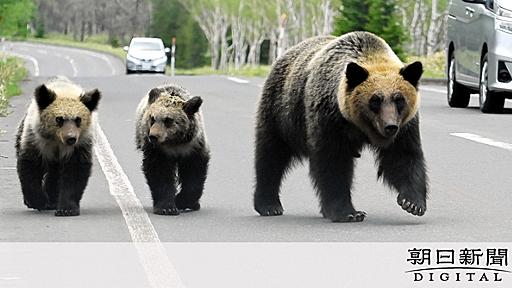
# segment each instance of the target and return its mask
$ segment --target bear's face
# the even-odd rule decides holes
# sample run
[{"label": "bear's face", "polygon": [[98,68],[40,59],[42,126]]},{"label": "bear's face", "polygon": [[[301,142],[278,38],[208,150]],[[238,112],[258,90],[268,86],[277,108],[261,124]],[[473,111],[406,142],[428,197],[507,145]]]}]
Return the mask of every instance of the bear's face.
[{"label": "bear's face", "polygon": [[185,144],[191,141],[194,137],[196,133],[197,127],[195,115],[199,110],[203,100],[199,97],[194,97],[186,101],[177,96],[168,95],[156,89],[150,91],[148,102],[148,107],[143,117],[147,123],[148,131],[148,141],[154,145],[176,145]]},{"label": "bear's face", "polygon": [[345,116],[363,131],[374,145],[384,147],[392,143],[402,127],[416,115],[419,102],[419,97],[417,89],[418,83],[423,71],[422,64],[418,61],[404,67],[397,67],[393,65],[378,65],[365,68],[355,63],[348,63],[346,71],[345,99],[340,99],[340,108]]},{"label": "bear's face", "polygon": [[35,97],[40,113],[40,122],[39,131],[42,136],[47,139],[53,139],[66,146],[72,146],[79,143],[81,134],[89,129],[91,122],[91,114],[97,107],[101,94],[97,89],[78,95],[57,95],[56,92],[49,90],[44,84],[36,88],[35,93]]}]

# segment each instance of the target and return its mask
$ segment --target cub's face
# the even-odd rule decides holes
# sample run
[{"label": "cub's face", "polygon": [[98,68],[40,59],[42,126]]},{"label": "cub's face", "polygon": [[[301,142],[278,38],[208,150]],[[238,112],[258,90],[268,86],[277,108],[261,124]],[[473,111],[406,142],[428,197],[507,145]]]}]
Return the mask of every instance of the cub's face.
[{"label": "cub's face", "polygon": [[152,95],[151,90],[148,102],[148,108],[145,113],[145,118],[149,130],[147,134],[149,142],[154,145],[176,145],[188,143],[192,140],[196,132],[196,122],[195,115],[199,110],[203,100],[199,97],[194,97],[186,101],[176,96],[163,95],[159,93]]},{"label": "cub's face", "polygon": [[97,107],[101,94],[97,89],[90,91],[76,97],[59,97],[55,92],[50,90],[44,84],[36,88],[35,93],[35,98],[40,111],[40,132],[42,136],[48,139],[55,139],[61,144],[67,146],[73,146],[79,142],[82,132],[88,129],[91,123],[91,114]]},{"label": "cub's face", "polygon": [[344,116],[345,116],[365,133],[374,145],[384,147],[392,143],[402,127],[416,115],[419,103],[419,97],[417,89],[418,83],[423,71],[422,64],[418,61],[404,67],[377,66],[365,68],[355,63],[348,63],[346,70],[346,90],[344,99],[340,99],[340,107]]}]

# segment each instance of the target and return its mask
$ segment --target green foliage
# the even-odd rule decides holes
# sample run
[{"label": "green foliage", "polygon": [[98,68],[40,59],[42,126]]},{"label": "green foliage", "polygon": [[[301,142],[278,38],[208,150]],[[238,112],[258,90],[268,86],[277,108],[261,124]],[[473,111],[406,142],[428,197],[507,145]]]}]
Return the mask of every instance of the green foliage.
[{"label": "green foliage", "polygon": [[1,0],[0,5],[0,35],[4,36],[27,37],[29,30],[27,29],[27,25],[31,21],[35,6],[32,0]]},{"label": "green foliage", "polygon": [[19,82],[24,79],[27,73],[26,69],[23,66],[22,61],[14,57],[10,57],[4,58],[4,56],[0,54],[0,116],[6,116],[8,113],[7,109],[10,97],[15,96],[21,94],[21,90],[19,86]]},{"label": "green foliage", "polygon": [[423,78],[446,79],[446,56],[444,51],[441,51],[429,56],[411,56],[407,57],[407,63],[411,63],[415,61],[421,61],[424,67],[424,71]]},{"label": "green foliage", "polygon": [[[189,69],[177,69],[176,72],[177,75],[226,75],[250,77],[264,77],[268,76],[271,67],[267,65],[260,65],[256,66],[244,66],[237,70],[230,66],[227,71],[219,70],[215,70],[210,67],[212,66],[206,66]],[[170,69],[167,69],[167,72],[170,73]]]},{"label": "green foliage", "polygon": [[353,31],[361,31],[363,30],[371,32],[381,37],[390,45],[393,50],[401,59],[405,58],[403,47],[406,37],[405,29],[401,26],[400,17],[397,12],[397,4],[395,0],[344,0],[339,15],[336,19],[335,28],[335,34],[338,35]]},{"label": "green foliage", "polygon": [[199,67],[205,65],[209,60],[206,56],[208,45],[203,33],[188,11],[180,4],[178,0],[152,0],[153,6],[152,24],[149,29],[149,35],[156,37],[162,38],[167,47],[171,47],[172,38],[176,36],[176,67],[185,69],[195,67]]}]

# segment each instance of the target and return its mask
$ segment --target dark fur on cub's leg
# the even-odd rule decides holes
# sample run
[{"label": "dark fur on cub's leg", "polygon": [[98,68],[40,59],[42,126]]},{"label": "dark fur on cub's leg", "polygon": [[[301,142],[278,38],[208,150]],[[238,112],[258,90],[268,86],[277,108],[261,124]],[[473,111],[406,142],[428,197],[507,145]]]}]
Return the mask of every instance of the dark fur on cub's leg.
[{"label": "dark fur on cub's leg", "polygon": [[417,114],[399,134],[395,140],[394,144],[387,148],[382,148],[377,150],[377,161],[379,165],[378,176],[383,178],[385,182],[393,188],[397,190],[399,194],[397,198],[398,205],[408,212],[414,215],[423,216],[426,210],[427,182],[426,167],[420,139],[419,124],[419,117]]},{"label": "dark fur on cub's leg", "polygon": [[91,152],[93,148],[88,145],[77,147],[69,159],[61,164],[60,175],[58,183],[59,187],[59,191],[57,199],[57,205],[55,213],[55,216],[76,216],[80,215],[80,208],[79,204],[84,192],[91,173],[92,163],[92,157]]},{"label": "dark fur on cub's leg", "polygon": [[199,153],[195,153],[181,159],[178,163],[178,172],[181,185],[181,192],[176,197],[176,204],[177,208],[182,210],[189,209],[196,211],[200,209],[199,199],[201,198],[207,176],[207,172],[209,159],[209,155],[204,151]]},{"label": "dark fur on cub's leg", "polygon": [[59,183],[60,167],[59,163],[53,162],[48,163],[46,171],[43,178],[43,190],[45,194],[46,194],[48,198],[48,202],[45,210],[55,210],[57,206],[57,201],[59,193]]},{"label": "dark fur on cub's leg", "polygon": [[17,170],[21,185],[21,188],[25,205],[30,208],[41,210],[45,210],[48,200],[46,195],[42,189],[42,181],[44,169],[41,157],[37,155],[37,151],[33,151],[33,153],[28,149],[18,155],[17,164]]},{"label": "dark fur on cub's leg", "polygon": [[150,143],[146,143],[142,149],[143,151],[143,158],[142,169],[145,175],[148,185],[150,189],[153,201],[153,213],[160,215],[180,215],[179,211],[175,203],[176,187],[176,173],[177,163],[171,159],[164,153],[158,149],[154,149]]}]

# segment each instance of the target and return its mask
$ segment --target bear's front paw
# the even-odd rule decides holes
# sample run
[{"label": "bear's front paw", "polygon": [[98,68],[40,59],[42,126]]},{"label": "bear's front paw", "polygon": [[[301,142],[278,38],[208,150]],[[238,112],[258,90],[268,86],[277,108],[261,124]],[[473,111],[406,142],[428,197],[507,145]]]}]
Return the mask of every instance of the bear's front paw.
[{"label": "bear's front paw", "polygon": [[200,203],[196,201],[193,201],[187,200],[181,193],[176,196],[175,202],[178,209],[183,210],[189,209],[193,211],[197,211],[201,209]]},{"label": "bear's front paw", "polygon": [[260,204],[255,204],[255,210],[262,216],[278,216],[283,215],[284,210],[281,204],[282,203],[275,203],[273,204],[262,205]]},{"label": "bear's front paw", "polygon": [[79,208],[66,208],[62,209],[57,209],[55,212],[55,216],[76,216],[80,215],[80,211]]},{"label": "bear's front paw", "polygon": [[25,198],[24,201],[24,203],[28,208],[40,210],[47,210],[45,209],[47,206],[46,202],[47,200],[45,198],[41,197],[31,197],[33,198],[29,200]]},{"label": "bear's front paw", "polygon": [[161,215],[168,215],[175,216],[180,214],[180,212],[178,208],[176,207],[164,207],[166,208],[160,207],[154,207],[153,210],[154,214]]},{"label": "bear's front paw", "polygon": [[324,213],[323,217],[329,219],[333,222],[361,222],[364,220],[367,215],[367,213],[363,211],[355,211],[355,210],[350,212],[344,211],[335,211],[331,213]]},{"label": "bear's front paw", "polygon": [[408,195],[404,195],[400,194],[397,198],[397,202],[400,207],[407,212],[417,216],[422,216],[425,214],[426,210],[426,201],[424,200],[417,199],[417,197],[412,197]]}]

